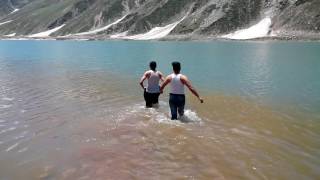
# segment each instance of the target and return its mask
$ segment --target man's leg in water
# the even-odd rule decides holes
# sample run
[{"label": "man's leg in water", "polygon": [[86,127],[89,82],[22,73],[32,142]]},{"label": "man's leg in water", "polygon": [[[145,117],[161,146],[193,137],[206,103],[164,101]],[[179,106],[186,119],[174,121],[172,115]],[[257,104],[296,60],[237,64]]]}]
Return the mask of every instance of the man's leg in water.
[{"label": "man's leg in water", "polygon": [[169,103],[170,108],[171,112],[171,120],[177,120],[177,108],[176,104],[175,100],[176,102],[176,98],[175,96],[177,95],[174,95],[170,94]]},{"label": "man's leg in water", "polygon": [[160,93],[154,93],[151,95],[153,95],[152,99],[152,103],[153,107],[158,108],[159,106],[159,99]]},{"label": "man's leg in water", "polygon": [[145,98],[146,106],[147,108],[151,108],[152,107],[152,103],[150,95],[148,92],[147,93],[145,88],[144,95],[144,100]]},{"label": "man's leg in water", "polygon": [[185,96],[183,95],[179,95],[178,100],[177,106],[178,112],[180,117],[184,115],[184,111],[185,101]]}]

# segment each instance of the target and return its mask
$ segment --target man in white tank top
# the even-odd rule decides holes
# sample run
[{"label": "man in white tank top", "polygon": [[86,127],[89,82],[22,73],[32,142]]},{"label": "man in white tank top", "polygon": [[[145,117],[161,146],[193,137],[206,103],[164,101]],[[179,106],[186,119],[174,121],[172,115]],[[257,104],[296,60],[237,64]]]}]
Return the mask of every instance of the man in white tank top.
[{"label": "man in white tank top", "polygon": [[162,93],[164,88],[170,83],[171,85],[170,95],[169,102],[171,113],[171,119],[173,120],[177,120],[179,114],[180,117],[184,115],[185,97],[184,85],[185,86],[187,86],[190,91],[198,98],[201,103],[203,103],[203,99],[201,98],[196,90],[192,85],[191,83],[185,75],[180,74],[181,66],[179,62],[174,62],[172,63],[173,71],[174,73],[166,77],[165,81],[163,83],[160,88],[160,92]]},{"label": "man in white tank top", "polygon": [[[164,81],[164,78],[161,72],[156,70],[156,67],[157,65],[155,61],[153,61],[149,63],[150,70],[146,71],[142,77],[140,81],[140,86],[143,88],[144,92],[144,98],[146,103],[146,107],[149,108],[153,107],[154,105],[158,104],[158,99],[160,94],[160,90],[159,81]],[[143,82],[147,79],[147,87],[144,86]]]}]

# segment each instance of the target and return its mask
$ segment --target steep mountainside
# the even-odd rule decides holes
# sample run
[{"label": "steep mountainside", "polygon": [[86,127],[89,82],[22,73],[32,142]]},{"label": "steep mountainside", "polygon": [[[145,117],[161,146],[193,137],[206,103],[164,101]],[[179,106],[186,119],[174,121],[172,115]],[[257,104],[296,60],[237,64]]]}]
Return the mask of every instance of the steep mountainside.
[{"label": "steep mountainside", "polygon": [[307,32],[311,33],[315,33],[315,34],[320,32],[320,1],[318,0],[297,0],[289,5],[282,11],[278,15],[274,17],[274,22],[275,22],[273,26],[275,30],[282,34],[285,34],[289,35],[295,32],[294,34],[299,35],[297,36],[302,35]]},{"label": "steep mountainside", "polygon": [[[320,0],[10,0],[2,0],[0,3],[0,35],[5,36],[17,36],[44,37],[48,36],[57,37],[77,38],[81,37],[90,38],[100,38],[153,39],[165,37],[223,37],[223,35],[236,34],[242,33],[241,29],[245,29],[253,26],[264,30],[265,33],[255,37],[270,36],[298,36],[305,37],[310,36],[320,39],[319,35],[320,31]],[[263,25],[261,20],[266,23]]]},{"label": "steep mountainside", "polygon": [[0,0],[0,19],[3,18],[9,14],[14,12],[21,8],[27,4],[33,1],[34,0]]}]

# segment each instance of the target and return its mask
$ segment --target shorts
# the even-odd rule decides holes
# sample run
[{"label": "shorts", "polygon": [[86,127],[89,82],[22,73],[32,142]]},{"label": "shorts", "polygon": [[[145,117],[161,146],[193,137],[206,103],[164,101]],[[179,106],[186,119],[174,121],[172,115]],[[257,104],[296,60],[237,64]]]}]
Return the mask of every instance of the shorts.
[{"label": "shorts", "polygon": [[160,93],[150,93],[146,92],[146,88],[144,91],[144,98],[146,103],[146,107],[148,108],[152,107],[153,104],[158,104],[159,101],[158,101]]}]

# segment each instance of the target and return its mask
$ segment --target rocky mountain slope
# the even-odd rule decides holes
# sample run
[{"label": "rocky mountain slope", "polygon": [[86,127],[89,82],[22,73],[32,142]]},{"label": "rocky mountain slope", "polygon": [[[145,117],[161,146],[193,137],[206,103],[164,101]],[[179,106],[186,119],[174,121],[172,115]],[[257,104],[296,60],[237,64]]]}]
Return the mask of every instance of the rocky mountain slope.
[{"label": "rocky mountain slope", "polygon": [[27,4],[33,1],[34,0],[0,0],[0,19],[3,18],[9,14],[14,12],[18,10]]},{"label": "rocky mountain slope", "polygon": [[320,39],[319,35],[320,31],[320,0],[10,0],[0,0],[0,36],[7,37],[33,37],[43,38],[49,36],[53,37],[76,38],[96,38],[100,39],[111,38],[138,39],[177,38],[242,37],[246,38],[248,33],[253,35],[258,31],[262,31],[255,36],[249,36],[255,38],[267,36],[290,37],[294,37]]}]

